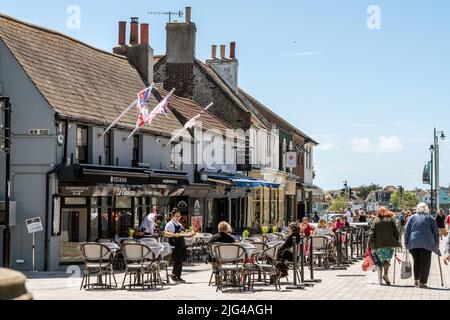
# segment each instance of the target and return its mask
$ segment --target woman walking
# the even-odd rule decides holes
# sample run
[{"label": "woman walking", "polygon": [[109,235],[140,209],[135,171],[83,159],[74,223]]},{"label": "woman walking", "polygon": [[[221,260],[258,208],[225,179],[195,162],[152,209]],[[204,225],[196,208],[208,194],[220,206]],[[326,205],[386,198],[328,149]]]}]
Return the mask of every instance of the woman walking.
[{"label": "woman walking", "polygon": [[430,272],[432,252],[433,252],[440,256],[439,243],[439,231],[436,222],[429,213],[429,207],[424,203],[422,203],[417,206],[417,213],[413,215],[409,218],[405,228],[405,234],[404,239],[406,248],[408,249],[413,257],[414,263],[414,270],[415,286],[417,287],[426,288]]},{"label": "woman walking", "polygon": [[445,223],[445,214],[443,209],[440,209],[437,216],[436,216],[435,220],[437,224],[439,230],[440,240],[441,240],[448,235],[447,228],[446,230]]},{"label": "woman walking", "polygon": [[388,276],[391,260],[393,257],[395,247],[401,247],[399,231],[394,218],[394,214],[385,208],[381,207],[373,220],[369,234],[369,241],[368,239],[369,246],[372,250],[373,259],[376,265],[380,270],[380,284],[383,279],[387,286],[391,284]]}]

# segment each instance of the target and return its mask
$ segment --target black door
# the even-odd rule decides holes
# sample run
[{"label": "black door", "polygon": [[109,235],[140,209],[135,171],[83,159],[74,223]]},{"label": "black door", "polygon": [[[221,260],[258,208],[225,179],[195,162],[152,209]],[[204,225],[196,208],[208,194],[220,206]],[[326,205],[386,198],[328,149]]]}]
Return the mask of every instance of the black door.
[{"label": "black door", "polygon": [[302,202],[298,204],[298,218],[296,218],[300,221],[302,221],[302,220],[306,215],[306,205]]}]

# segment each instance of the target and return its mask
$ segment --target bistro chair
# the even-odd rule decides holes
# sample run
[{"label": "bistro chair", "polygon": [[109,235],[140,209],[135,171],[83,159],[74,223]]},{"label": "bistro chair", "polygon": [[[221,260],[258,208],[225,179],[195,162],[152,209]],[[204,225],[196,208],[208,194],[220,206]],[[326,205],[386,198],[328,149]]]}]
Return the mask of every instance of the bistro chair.
[{"label": "bistro chair", "polygon": [[[137,243],[130,243],[128,244],[122,244],[122,252],[124,257],[125,263],[125,272],[124,279],[122,285],[122,289],[140,286],[144,289],[146,287],[150,289],[151,287],[151,279],[148,277],[153,274],[152,270],[154,266],[153,262],[148,260],[152,255],[150,248],[145,245]],[[125,282],[128,275],[129,277],[129,284],[125,286]],[[147,275],[147,282],[144,281],[144,276]]]},{"label": "bistro chair", "polygon": [[247,255],[245,249],[238,244],[220,244],[214,247],[214,255],[217,260],[217,275],[216,279],[217,291],[221,290],[222,291],[224,287],[231,286],[238,286],[240,292],[242,287],[245,291],[245,280],[249,274],[246,264]]},{"label": "bistro chair", "polygon": [[215,282],[213,283],[217,285],[218,281],[219,267],[218,260],[215,254],[215,247],[221,244],[222,243],[214,243],[212,244],[208,244],[208,262],[211,264],[212,268],[212,272],[210,277],[209,286],[211,286],[213,282],[213,277],[215,277]]},{"label": "bistro chair", "polygon": [[165,271],[166,277],[166,284],[170,284],[169,274],[168,267],[169,269],[172,254],[173,248],[169,243],[165,242],[161,242],[160,244],[163,245],[164,249],[161,254],[158,262],[160,270],[161,270]]},{"label": "bistro chair", "polygon": [[[114,279],[115,287],[117,287],[117,282],[114,273],[113,267],[114,255],[111,249],[103,244],[95,243],[85,243],[80,245],[80,250],[85,262],[85,268],[80,289],[87,289],[98,286],[103,288],[112,289],[112,279]],[[91,275],[97,276],[98,282],[91,285],[90,279]],[[103,282],[102,276],[106,276]]]},{"label": "bistro chair", "polygon": [[326,236],[314,236],[309,238],[310,242],[310,250],[312,250],[312,254],[313,260],[314,262],[317,258],[318,266],[320,268],[321,268],[323,263],[324,270],[325,269],[329,269],[330,267],[329,257],[330,253],[330,238]]},{"label": "bistro chair", "polygon": [[274,245],[266,248],[256,254],[255,261],[252,268],[253,272],[251,278],[250,276],[251,281],[250,285],[253,289],[255,281],[255,275],[258,274],[258,282],[261,281],[261,273],[264,278],[264,284],[267,285],[267,275],[274,285],[276,290],[281,290],[281,286],[280,279],[278,276],[277,262],[279,245]]},{"label": "bistro chair", "polygon": [[194,238],[185,238],[186,252],[186,262],[189,264],[194,264],[195,247],[196,239]]}]

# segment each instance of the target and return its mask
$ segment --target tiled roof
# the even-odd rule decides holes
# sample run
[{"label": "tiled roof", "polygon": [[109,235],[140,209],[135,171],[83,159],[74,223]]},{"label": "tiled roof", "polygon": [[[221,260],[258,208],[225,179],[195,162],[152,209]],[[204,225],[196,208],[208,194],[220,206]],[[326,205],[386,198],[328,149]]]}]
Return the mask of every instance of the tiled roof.
[{"label": "tiled roof", "polygon": [[268,122],[276,124],[280,128],[285,130],[289,132],[293,132],[307,139],[311,142],[317,144],[319,144],[308,136],[279,116],[271,110],[262,104],[250,95],[240,88],[238,88],[238,95],[245,99],[249,101]]},{"label": "tiled roof", "polygon": [[[54,31],[22,22],[7,16],[0,14],[0,38],[5,44],[55,112],[60,116],[73,118],[106,125],[110,124],[136,97],[136,93],[145,87],[138,73],[128,62],[126,58],[94,48],[86,44]],[[182,126],[171,112],[168,118],[158,115],[149,131],[161,134],[169,134]],[[136,121],[135,110],[131,110],[119,123],[119,127],[134,129]],[[151,105],[157,105],[157,100],[152,96]]]},{"label": "tiled roof", "polygon": [[[170,106],[174,108],[176,112],[178,112],[181,117],[180,121],[184,124],[188,121],[196,116],[201,113],[201,118],[197,121],[202,124],[202,129],[215,130],[219,131],[224,135],[227,131],[234,136],[231,137],[239,137],[236,132],[222,121],[207,111],[202,113],[204,109],[193,101],[192,100],[175,96],[171,96],[174,97],[170,99]],[[156,90],[157,90],[161,96],[165,96],[168,92],[163,89],[156,86]]]}]

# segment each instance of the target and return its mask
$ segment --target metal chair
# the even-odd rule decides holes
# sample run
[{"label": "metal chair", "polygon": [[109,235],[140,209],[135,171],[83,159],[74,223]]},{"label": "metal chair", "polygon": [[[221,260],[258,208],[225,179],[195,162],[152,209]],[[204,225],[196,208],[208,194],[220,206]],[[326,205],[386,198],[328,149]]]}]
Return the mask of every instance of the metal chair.
[{"label": "metal chair", "polygon": [[215,257],[218,263],[217,270],[217,275],[216,279],[217,291],[221,290],[222,291],[224,287],[233,286],[237,285],[240,291],[242,286],[245,291],[245,280],[247,276],[249,276],[248,270],[245,263],[247,256],[245,249],[238,244],[219,244],[214,247]]},{"label": "metal chair", "polygon": [[[146,286],[149,290],[152,286],[152,282],[149,278],[153,273],[154,266],[153,262],[148,260],[152,255],[150,248],[145,245],[137,243],[132,243],[126,244],[126,243],[122,245],[122,251],[125,261],[125,274],[124,279],[122,285],[122,289],[125,289],[127,286],[135,288],[140,285],[144,290]],[[125,282],[128,275],[130,280],[129,285],[125,285]],[[147,273],[147,282],[144,281],[144,277]]]},{"label": "metal chair", "polygon": [[318,266],[320,269],[322,266],[322,261],[324,269],[329,269],[330,265],[330,263],[328,259],[329,258],[330,242],[330,238],[326,236],[312,236],[314,237],[310,237],[311,244],[310,249],[312,252],[314,262],[317,258]]},{"label": "metal chair", "polygon": [[[112,288],[112,277],[114,280],[116,288],[117,286],[117,282],[114,273],[113,267],[114,255],[110,248],[102,244],[96,243],[85,243],[80,245],[80,250],[85,262],[85,268],[80,289],[84,288],[87,289],[98,286],[104,288]],[[91,275],[97,275],[98,282],[93,284],[90,283],[90,279]],[[105,276],[105,281],[103,281],[102,276]],[[87,284],[84,285],[86,279]],[[109,284],[107,283],[109,278]]]},{"label": "metal chair", "polygon": [[261,281],[261,275],[265,276],[264,277],[264,284],[267,284],[267,275],[274,285],[276,290],[281,290],[281,284],[280,279],[278,275],[277,262],[279,245],[275,245],[270,247],[266,247],[255,255],[255,261],[253,264],[251,288],[253,288],[255,283],[255,275],[258,274],[258,282]]}]

